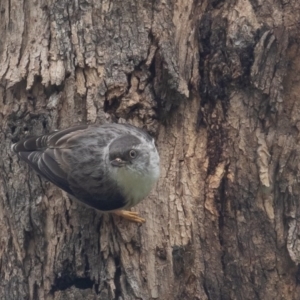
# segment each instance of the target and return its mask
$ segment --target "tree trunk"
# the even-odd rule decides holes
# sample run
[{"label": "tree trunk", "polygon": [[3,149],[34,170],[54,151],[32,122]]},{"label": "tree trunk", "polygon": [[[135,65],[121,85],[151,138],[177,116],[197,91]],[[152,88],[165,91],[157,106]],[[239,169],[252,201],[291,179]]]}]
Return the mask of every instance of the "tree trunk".
[{"label": "tree trunk", "polygon": [[[300,265],[300,158],[300,100],[299,1],[243,0],[215,1],[81,1],[36,1],[0,0],[0,7],[0,166],[0,299],[124,299],[202,300],[207,299],[299,299]],[[161,160],[161,177],[150,196],[134,208],[148,221],[140,226],[109,215],[104,215],[69,199],[64,192],[40,178],[10,151],[11,144],[29,135],[40,134],[82,123],[126,122],[146,129],[156,138]]]}]

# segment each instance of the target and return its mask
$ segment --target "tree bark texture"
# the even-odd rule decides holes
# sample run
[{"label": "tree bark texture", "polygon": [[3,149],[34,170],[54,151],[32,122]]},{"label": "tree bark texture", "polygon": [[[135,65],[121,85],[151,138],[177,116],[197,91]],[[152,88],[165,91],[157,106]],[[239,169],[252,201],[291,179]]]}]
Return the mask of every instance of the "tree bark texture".
[{"label": "tree bark texture", "polygon": [[[159,0],[155,1],[59,0],[0,0],[0,167],[0,299],[123,299],[203,300],[232,299],[299,299],[300,265],[300,158],[300,96],[299,1],[244,0],[214,1]],[[148,221],[141,226],[95,211],[69,199],[67,195],[51,184],[42,180],[10,151],[11,144],[29,135],[39,134],[81,123],[117,122],[128,122],[146,129],[156,138],[161,158],[161,177],[150,196],[134,208]]]}]

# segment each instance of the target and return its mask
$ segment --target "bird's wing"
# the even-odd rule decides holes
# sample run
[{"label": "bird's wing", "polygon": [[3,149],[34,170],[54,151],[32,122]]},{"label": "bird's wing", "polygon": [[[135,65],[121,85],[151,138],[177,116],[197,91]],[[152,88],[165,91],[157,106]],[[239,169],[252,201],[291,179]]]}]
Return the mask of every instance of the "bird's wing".
[{"label": "bird's wing", "polygon": [[13,151],[17,153],[20,158],[26,162],[40,175],[53,183],[70,194],[73,194],[68,182],[68,177],[69,167],[68,156],[70,151],[78,142],[75,138],[84,134],[84,132],[88,127],[88,125],[79,126],[73,127],[63,130],[53,132],[53,133],[36,137],[30,137],[13,145],[12,147]]}]

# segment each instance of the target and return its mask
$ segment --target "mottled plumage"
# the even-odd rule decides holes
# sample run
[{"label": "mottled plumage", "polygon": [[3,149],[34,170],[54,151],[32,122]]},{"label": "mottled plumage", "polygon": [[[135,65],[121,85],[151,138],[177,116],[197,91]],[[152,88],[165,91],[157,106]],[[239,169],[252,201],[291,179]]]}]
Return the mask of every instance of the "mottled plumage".
[{"label": "mottled plumage", "polygon": [[93,125],[83,125],[73,127],[37,137],[30,137],[13,145],[12,148],[22,160],[26,161],[36,172],[80,201],[96,209],[103,211],[109,211],[131,207],[147,196],[159,176],[159,157],[153,139],[141,129],[125,124],[106,124],[101,126]]}]

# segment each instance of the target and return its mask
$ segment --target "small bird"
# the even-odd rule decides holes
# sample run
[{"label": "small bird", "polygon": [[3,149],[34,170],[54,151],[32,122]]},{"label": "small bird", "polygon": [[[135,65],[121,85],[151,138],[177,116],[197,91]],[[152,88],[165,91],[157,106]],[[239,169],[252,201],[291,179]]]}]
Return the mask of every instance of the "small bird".
[{"label": "small bird", "polygon": [[141,129],[128,124],[106,124],[104,125],[81,125],[57,131],[46,135],[31,137],[12,145],[12,150],[17,153],[19,157],[27,163],[40,175],[68,193],[72,197],[89,206],[104,212],[112,212],[131,221],[139,223],[146,222],[138,213],[124,210],[134,206],[147,196],[159,177],[160,169],[160,159],[153,138]]}]

